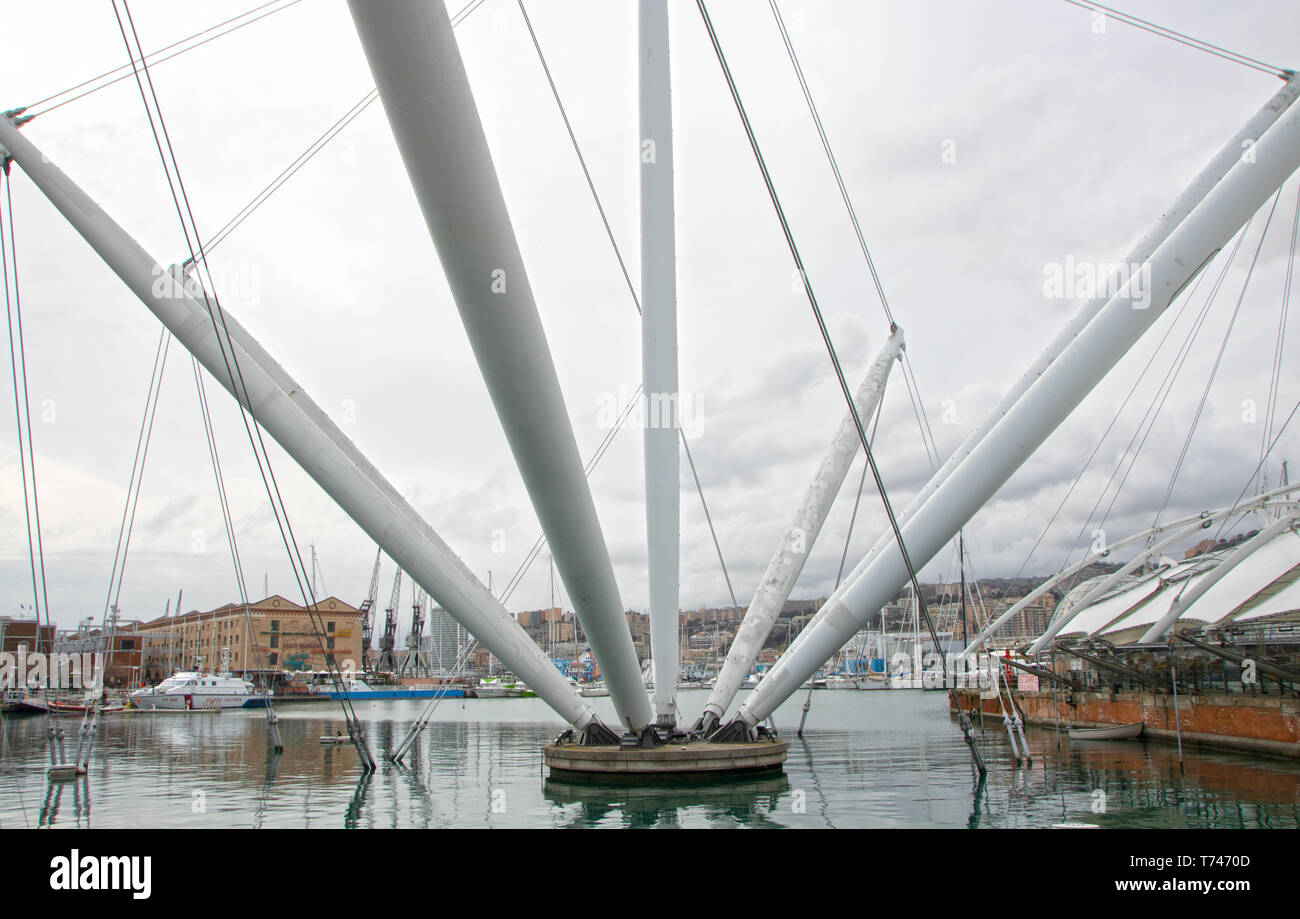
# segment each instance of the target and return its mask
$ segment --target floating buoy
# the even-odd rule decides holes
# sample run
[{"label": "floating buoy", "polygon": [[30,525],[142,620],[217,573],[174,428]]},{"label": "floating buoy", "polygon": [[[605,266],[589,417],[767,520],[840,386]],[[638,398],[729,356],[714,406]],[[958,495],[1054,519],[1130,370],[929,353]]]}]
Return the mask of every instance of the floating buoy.
[{"label": "floating buoy", "polygon": [[86,768],[78,764],[65,764],[47,767],[47,778],[51,781],[61,782],[74,780],[79,777],[86,774]]}]

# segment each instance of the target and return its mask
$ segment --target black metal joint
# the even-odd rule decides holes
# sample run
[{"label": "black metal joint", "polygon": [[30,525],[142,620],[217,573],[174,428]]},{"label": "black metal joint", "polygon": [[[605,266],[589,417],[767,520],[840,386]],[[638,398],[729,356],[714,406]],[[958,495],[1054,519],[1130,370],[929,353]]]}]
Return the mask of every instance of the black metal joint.
[{"label": "black metal joint", "polygon": [[711,734],[707,739],[710,743],[749,743],[757,740],[757,733],[742,718],[736,717],[729,723],[720,727]]},{"label": "black metal joint", "polygon": [[597,719],[593,719],[590,723],[583,728],[579,743],[584,746],[620,746],[620,736]]}]

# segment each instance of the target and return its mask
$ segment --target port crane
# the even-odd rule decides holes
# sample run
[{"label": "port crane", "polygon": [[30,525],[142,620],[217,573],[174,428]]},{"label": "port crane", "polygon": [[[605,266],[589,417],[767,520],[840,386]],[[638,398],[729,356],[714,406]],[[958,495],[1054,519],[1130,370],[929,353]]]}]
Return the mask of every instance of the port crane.
[{"label": "port crane", "polygon": [[395,653],[395,638],[400,607],[400,600],[402,577],[402,570],[398,568],[395,576],[390,603],[386,610],[386,617],[383,635],[380,640],[380,651],[375,670],[379,672],[393,672],[397,670],[397,661]]},{"label": "port crane", "polygon": [[416,584],[412,605],[412,626],[406,641],[407,653],[400,666],[398,673],[399,677],[408,671],[418,675],[421,671],[422,663],[426,672],[429,664],[427,657],[421,649],[427,593]]},{"label": "port crane", "polygon": [[374,618],[373,609],[377,598],[382,550],[377,550],[376,558],[373,568],[367,597],[359,607],[362,614],[362,624],[361,671],[369,671],[374,625]]}]

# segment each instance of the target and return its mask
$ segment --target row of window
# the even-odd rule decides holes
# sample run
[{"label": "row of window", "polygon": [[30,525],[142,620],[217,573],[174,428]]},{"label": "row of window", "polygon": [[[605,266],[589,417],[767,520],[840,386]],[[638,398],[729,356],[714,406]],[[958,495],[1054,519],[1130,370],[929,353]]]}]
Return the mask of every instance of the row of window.
[{"label": "row of window", "polygon": [[[279,636],[274,634],[270,636],[269,643],[269,648],[274,649],[279,648]],[[335,638],[332,636],[326,636],[326,648],[329,650],[335,650]]]},{"label": "row of window", "polygon": [[[270,620],[270,632],[279,632],[279,620]],[[326,626],[328,632],[335,632],[335,621],[327,621]]]}]

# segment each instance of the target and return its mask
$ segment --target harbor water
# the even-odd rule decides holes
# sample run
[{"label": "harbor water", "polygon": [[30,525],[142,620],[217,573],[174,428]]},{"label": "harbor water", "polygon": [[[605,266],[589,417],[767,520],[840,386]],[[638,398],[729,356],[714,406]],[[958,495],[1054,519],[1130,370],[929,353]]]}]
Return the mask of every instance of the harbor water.
[{"label": "harbor water", "polygon": [[[219,713],[105,715],[85,783],[51,784],[46,781],[48,716],[5,716],[0,744],[0,827],[316,827],[339,828],[536,827],[1047,827],[1064,822],[1106,827],[1237,828],[1300,826],[1300,762],[1188,747],[1181,771],[1176,746],[1144,741],[1083,742],[1040,729],[1027,730],[1032,765],[1016,767],[1000,720],[975,725],[989,770],[984,783],[976,781],[970,756],[942,692],[898,691],[814,691],[803,739],[794,737],[806,694],[801,692],[776,713],[776,726],[791,745],[784,775],[680,785],[602,785],[549,779],[539,749],[564,728],[540,699],[444,700],[402,766],[389,763],[383,754],[397,745],[425,703],[407,700],[367,701],[356,706],[381,766],[364,778],[351,744],[321,745],[320,738],[343,728],[337,703],[289,703],[278,708],[285,751],[276,758],[268,754],[265,716],[258,710]],[[682,691],[679,702],[684,720],[694,721],[708,695],[703,691]],[[80,719],[58,718],[73,747]],[[604,718],[614,721],[608,698],[590,700]]]}]

